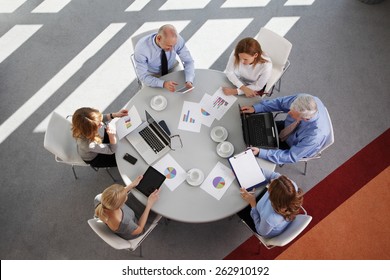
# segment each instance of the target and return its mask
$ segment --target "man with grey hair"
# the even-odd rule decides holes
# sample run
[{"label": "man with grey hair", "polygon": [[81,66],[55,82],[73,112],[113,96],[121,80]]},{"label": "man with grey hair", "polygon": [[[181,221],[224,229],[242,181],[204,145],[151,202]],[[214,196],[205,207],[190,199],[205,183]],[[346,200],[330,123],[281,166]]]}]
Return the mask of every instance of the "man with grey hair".
[{"label": "man with grey hair", "polygon": [[185,82],[185,86],[188,88],[192,88],[195,75],[194,62],[189,51],[186,46],[184,40],[177,32],[174,26],[169,24],[161,26],[157,33],[150,34],[140,39],[135,47],[134,54],[134,58],[136,66],[136,70],[141,81],[148,86],[164,88],[172,92],[176,91],[177,82],[173,81],[166,81],[159,78],[162,76],[173,70],[178,63],[176,59],[176,55],[179,56],[184,66]]},{"label": "man with grey hair", "polygon": [[264,100],[259,103],[252,106],[243,106],[241,110],[245,113],[272,112],[279,111],[289,113],[284,122],[278,122],[278,128],[280,141],[279,145],[280,149],[261,149],[254,147],[252,149],[253,153],[261,158],[271,161],[278,164],[290,163],[294,163],[305,157],[314,156],[324,145],[330,133],[331,129],[328,122],[327,111],[323,103],[316,97],[306,94],[299,94],[295,95],[283,97],[270,100]]}]

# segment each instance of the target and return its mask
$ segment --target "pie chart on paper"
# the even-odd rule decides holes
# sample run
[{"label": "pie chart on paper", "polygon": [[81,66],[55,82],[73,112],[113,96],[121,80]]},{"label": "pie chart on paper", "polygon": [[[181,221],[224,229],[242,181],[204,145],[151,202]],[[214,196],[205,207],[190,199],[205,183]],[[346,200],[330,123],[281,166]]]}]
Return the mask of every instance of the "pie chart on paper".
[{"label": "pie chart on paper", "polygon": [[205,116],[209,116],[210,115],[205,109],[201,108],[201,113]]},{"label": "pie chart on paper", "polygon": [[175,178],[175,177],[177,173],[176,169],[173,167],[167,167],[164,172],[164,176],[165,175],[167,179],[171,179]]},{"label": "pie chart on paper", "polygon": [[218,177],[220,176],[216,177],[215,177],[212,182],[213,186],[217,189],[222,189],[225,185],[225,179],[222,177]]}]

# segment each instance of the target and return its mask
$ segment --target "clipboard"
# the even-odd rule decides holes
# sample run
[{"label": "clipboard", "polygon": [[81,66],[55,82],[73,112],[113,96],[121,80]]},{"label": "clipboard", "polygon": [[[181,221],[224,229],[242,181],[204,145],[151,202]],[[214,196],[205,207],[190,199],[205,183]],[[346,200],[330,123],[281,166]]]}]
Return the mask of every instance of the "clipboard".
[{"label": "clipboard", "polygon": [[249,191],[262,185],[266,183],[266,179],[260,167],[257,162],[255,156],[250,148],[239,154],[233,156],[228,159],[230,165],[241,188],[244,188]]}]

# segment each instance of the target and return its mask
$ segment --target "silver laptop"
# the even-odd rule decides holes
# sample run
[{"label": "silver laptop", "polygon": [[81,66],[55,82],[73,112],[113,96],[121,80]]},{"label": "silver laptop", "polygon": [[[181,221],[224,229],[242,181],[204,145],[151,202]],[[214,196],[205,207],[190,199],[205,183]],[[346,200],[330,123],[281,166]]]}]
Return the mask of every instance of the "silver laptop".
[{"label": "silver laptop", "polygon": [[152,117],[145,109],[146,122],[144,122],[135,130],[126,136],[127,140],[132,144],[135,149],[149,165],[157,160],[170,151],[170,136],[166,132]]}]

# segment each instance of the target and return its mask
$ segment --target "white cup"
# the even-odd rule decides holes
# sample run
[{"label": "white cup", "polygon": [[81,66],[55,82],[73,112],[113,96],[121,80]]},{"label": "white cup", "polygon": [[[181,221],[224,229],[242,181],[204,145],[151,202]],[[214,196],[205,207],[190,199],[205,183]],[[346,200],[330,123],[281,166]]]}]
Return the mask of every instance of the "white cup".
[{"label": "white cup", "polygon": [[229,142],[222,142],[219,146],[219,153],[223,154],[225,155],[230,153],[231,151],[231,147]]},{"label": "white cup", "polygon": [[162,107],[163,105],[163,103],[164,101],[162,96],[158,95],[159,96],[155,96],[152,100],[152,102],[153,106],[158,107]]},{"label": "white cup", "polygon": [[204,176],[201,170],[194,168],[190,170],[187,173],[186,179],[189,184],[193,186],[197,186],[201,184],[203,182]]},{"label": "white cup", "polygon": [[214,133],[216,137],[216,138],[221,139],[222,139],[224,135],[224,131],[222,127],[217,127],[214,131]]}]

